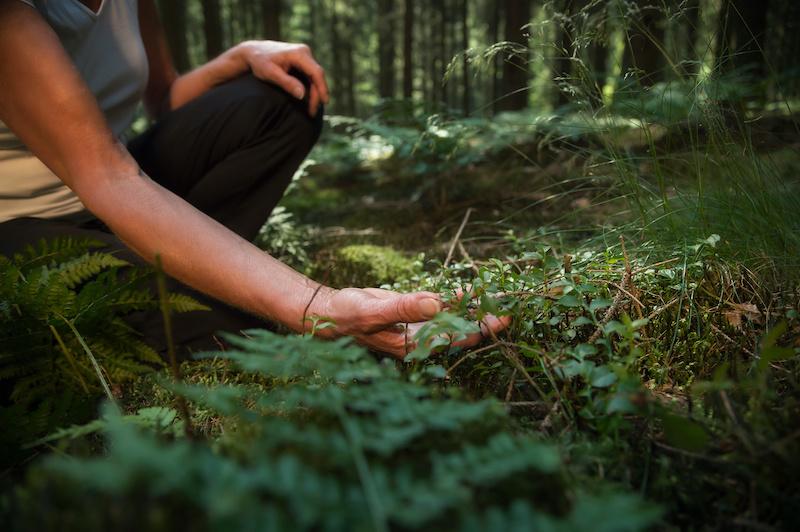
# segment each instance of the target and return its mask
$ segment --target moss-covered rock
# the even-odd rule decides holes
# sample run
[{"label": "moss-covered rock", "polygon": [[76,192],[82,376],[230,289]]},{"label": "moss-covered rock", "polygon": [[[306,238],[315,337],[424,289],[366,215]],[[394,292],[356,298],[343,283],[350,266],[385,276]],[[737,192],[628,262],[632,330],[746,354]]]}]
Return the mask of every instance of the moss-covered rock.
[{"label": "moss-covered rock", "polygon": [[414,274],[416,270],[415,261],[390,247],[360,244],[343,247],[319,257],[316,266],[316,278],[322,281],[327,275],[327,284],[337,287],[353,286],[362,287],[371,287],[391,283]]}]

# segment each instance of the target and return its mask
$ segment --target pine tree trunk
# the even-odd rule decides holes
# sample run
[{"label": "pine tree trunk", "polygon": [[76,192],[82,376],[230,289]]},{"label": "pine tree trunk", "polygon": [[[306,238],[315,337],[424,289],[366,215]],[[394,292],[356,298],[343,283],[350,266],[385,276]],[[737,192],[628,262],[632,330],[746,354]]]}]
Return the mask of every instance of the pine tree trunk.
[{"label": "pine tree trunk", "polygon": [[446,66],[448,64],[446,48],[446,41],[447,31],[445,5],[444,0],[433,0],[433,4],[436,15],[436,24],[434,34],[436,35],[435,46],[435,76],[434,81],[437,91],[438,96],[435,101],[436,104],[442,104],[447,105],[447,93],[443,78]]},{"label": "pine tree trunk", "polygon": [[223,50],[223,36],[222,23],[219,0],[202,0],[202,6],[203,14],[206,57],[210,60],[220,54]]},{"label": "pine tree trunk", "polygon": [[185,72],[191,69],[191,64],[188,53],[187,29],[186,0],[161,0],[158,5],[160,10],[160,14],[166,34],[168,44],[175,67],[180,72]]},{"label": "pine tree trunk", "polygon": [[631,24],[628,35],[623,67],[624,73],[632,69],[636,71],[638,79],[642,85],[648,87],[663,80],[665,72],[665,59],[660,48],[663,46],[665,34],[665,23],[664,14],[659,6],[648,0],[636,0],[638,13],[630,17]]},{"label": "pine tree trunk", "polygon": [[346,91],[345,86],[346,81],[343,57],[344,53],[338,24],[337,1],[333,0],[330,11],[330,28],[332,55],[332,87],[335,97],[334,99],[342,109],[347,105],[344,99]]},{"label": "pine tree trunk", "polygon": [[[488,3],[490,7],[488,32],[490,41],[493,44],[498,43],[500,39],[500,26],[502,11],[502,2],[491,0]],[[500,110],[499,103],[501,87],[501,83],[499,63],[499,56],[495,56],[492,62],[491,73],[491,102],[492,114],[496,114]]]},{"label": "pine tree trunk", "polygon": [[528,40],[527,36],[528,30],[522,27],[530,22],[531,4],[529,0],[505,0],[505,40],[519,45],[520,52],[507,57],[503,65],[503,95],[499,105],[500,110],[521,110],[527,108],[529,92],[528,51]]},{"label": "pine tree trunk", "polygon": [[282,7],[282,0],[263,0],[263,26],[265,38],[273,40],[282,40],[282,26],[281,21]]},{"label": "pine tree trunk", "polygon": [[394,0],[379,0],[378,5],[378,42],[379,76],[379,94],[382,99],[392,99],[395,95],[395,57],[396,23],[395,4]]},{"label": "pine tree trunk", "polygon": [[355,52],[352,37],[348,36],[345,47],[346,58],[345,69],[346,67],[347,89],[346,98],[348,114],[355,116],[357,113],[357,106],[355,86],[356,86]]},{"label": "pine tree trunk", "polygon": [[763,52],[767,29],[767,16],[770,4],[769,0],[758,2],[747,0],[723,0],[723,4],[720,14],[720,29],[718,33],[717,55],[719,64],[723,71],[730,71],[736,69],[746,69],[755,79],[760,80],[766,75],[766,63]]},{"label": "pine tree trunk", "polygon": [[413,76],[414,70],[413,53],[414,21],[414,8],[415,10],[414,0],[405,0],[403,48],[403,97],[408,100],[413,99]]},{"label": "pine tree trunk", "polygon": [[471,108],[471,85],[469,65],[469,58],[468,51],[470,47],[469,30],[469,7],[468,0],[462,0],[461,12],[462,18],[461,33],[461,37],[463,52],[463,76],[462,109],[465,116],[470,114]]},{"label": "pine tree trunk", "polygon": [[308,5],[309,12],[307,29],[309,37],[308,42],[309,46],[317,53],[321,52],[317,48],[318,44],[317,37],[317,15],[318,17],[316,1],[314,0],[309,0]]}]

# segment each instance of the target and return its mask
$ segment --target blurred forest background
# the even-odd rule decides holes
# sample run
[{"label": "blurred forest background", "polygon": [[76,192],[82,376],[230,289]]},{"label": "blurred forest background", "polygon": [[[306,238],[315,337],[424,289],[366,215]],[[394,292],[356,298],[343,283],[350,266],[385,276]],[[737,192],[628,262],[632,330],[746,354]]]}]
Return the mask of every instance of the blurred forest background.
[{"label": "blurred forest background", "polygon": [[385,100],[401,99],[420,102],[427,111],[446,111],[467,115],[490,116],[498,112],[530,108],[545,112],[574,101],[576,84],[594,91],[583,95],[594,105],[612,100],[623,78],[635,78],[644,87],[707,76],[715,69],[746,75],[753,81],[752,97],[764,102],[798,95],[797,71],[800,67],[800,5],[790,0],[739,1],[715,0],[679,0],[668,2],[648,0],[543,0],[386,0],[364,1],[316,0],[299,1],[275,0],[179,0],[159,2],[176,65],[183,72],[243,40],[260,38],[307,43],[327,71],[333,94],[330,113],[360,116],[370,115]]}]

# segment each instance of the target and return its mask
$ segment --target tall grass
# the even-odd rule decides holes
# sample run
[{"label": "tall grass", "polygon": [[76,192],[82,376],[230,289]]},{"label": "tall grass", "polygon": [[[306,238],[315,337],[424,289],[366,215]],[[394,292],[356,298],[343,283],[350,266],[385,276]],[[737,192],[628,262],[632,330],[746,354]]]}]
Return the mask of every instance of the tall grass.
[{"label": "tall grass", "polygon": [[[649,87],[641,84],[641,71],[622,72],[623,47],[618,42],[627,40],[631,26],[636,24],[635,15],[610,8],[598,23],[614,28],[601,44],[611,51],[608,65],[609,75],[600,90],[604,96],[601,106],[590,96],[597,93],[598,86],[587,81],[602,78],[583,61],[586,49],[601,38],[595,28],[567,21],[572,29],[582,28],[584,33],[576,36],[573,76],[565,82],[574,102],[561,110],[563,121],[582,121],[584,129],[598,141],[595,146],[578,148],[584,158],[602,166],[613,179],[613,193],[625,198],[630,211],[631,222],[618,230],[635,233],[666,248],[690,245],[715,233],[721,236],[720,254],[757,272],[764,280],[778,283],[800,279],[800,181],[791,172],[792,152],[757,148],[763,134],[760,121],[768,117],[768,109],[781,109],[784,126],[797,129],[788,101],[755,102],[747,89],[764,81],[749,78],[746,71],[724,72],[725,57],[712,57],[714,35],[703,31],[696,47],[696,66],[685,69],[686,57],[667,57],[670,47],[657,42],[664,55],[668,80]],[[587,20],[585,12],[574,16]]]}]

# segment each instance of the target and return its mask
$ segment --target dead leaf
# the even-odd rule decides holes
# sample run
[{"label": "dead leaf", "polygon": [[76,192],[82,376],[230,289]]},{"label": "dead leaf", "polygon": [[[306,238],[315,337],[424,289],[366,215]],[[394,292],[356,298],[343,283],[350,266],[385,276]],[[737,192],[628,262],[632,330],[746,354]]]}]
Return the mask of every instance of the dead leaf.
[{"label": "dead leaf", "polygon": [[762,314],[754,303],[727,303],[733,310],[725,311],[724,314],[726,319],[729,324],[736,329],[741,329],[742,325],[742,318],[745,318],[749,321],[757,324],[761,323]]},{"label": "dead leaf", "polygon": [[732,311],[728,311],[724,312],[727,323],[737,330],[740,330],[742,326],[742,313],[733,309]]}]

